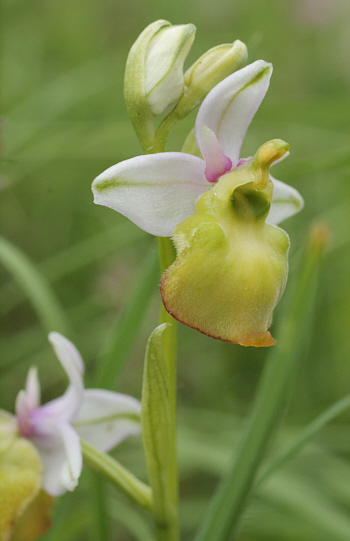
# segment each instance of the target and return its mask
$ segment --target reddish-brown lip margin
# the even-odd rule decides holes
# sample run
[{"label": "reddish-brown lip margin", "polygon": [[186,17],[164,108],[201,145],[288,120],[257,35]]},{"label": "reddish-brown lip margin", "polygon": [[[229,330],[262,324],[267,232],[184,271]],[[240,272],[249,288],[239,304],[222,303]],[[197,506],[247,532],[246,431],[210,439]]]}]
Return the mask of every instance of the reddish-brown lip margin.
[{"label": "reddish-brown lip margin", "polygon": [[218,340],[228,343],[236,344],[245,347],[270,347],[276,345],[276,340],[274,339],[269,331],[263,331],[250,334],[235,341],[232,341],[224,339],[219,336],[215,336],[208,334],[197,327],[190,325],[186,321],[182,320],[178,317],[168,308],[163,295],[163,285],[166,278],[167,271],[162,275],[159,286],[161,298],[165,309],[174,319],[183,324],[193,329],[198,331],[204,335],[212,338]]}]

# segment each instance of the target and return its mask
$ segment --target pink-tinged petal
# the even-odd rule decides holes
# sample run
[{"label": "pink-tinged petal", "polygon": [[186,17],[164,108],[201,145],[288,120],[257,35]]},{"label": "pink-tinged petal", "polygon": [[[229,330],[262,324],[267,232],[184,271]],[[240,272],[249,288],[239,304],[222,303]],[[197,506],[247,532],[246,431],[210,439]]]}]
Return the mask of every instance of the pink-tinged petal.
[{"label": "pink-tinged petal", "polygon": [[140,156],[124,161],[109,168],[96,178],[92,185],[95,203],[109,207],[127,217],[142,229],[154,235],[161,236],[171,236],[174,228],[177,224],[193,213],[197,198],[210,186],[205,177],[205,163],[200,158],[183,153],[171,152],[142,156]]},{"label": "pink-tinged petal", "polygon": [[60,419],[64,421],[69,421],[74,417],[80,406],[82,400],[84,388],[83,384],[82,375],[84,371],[84,364],[80,354],[74,345],[67,339],[57,332],[50,332],[49,339],[54,349],[58,359],[61,363],[69,379],[69,385],[65,393],[60,397],[40,407],[40,409],[43,415],[48,416],[52,416],[56,419]]},{"label": "pink-tinged petal", "polygon": [[212,183],[216,182],[219,178],[230,170],[232,166],[232,162],[222,151],[216,136],[212,130],[206,126],[202,126],[200,134],[202,151],[206,164],[205,175],[207,180]]},{"label": "pink-tinged petal", "polygon": [[26,382],[26,387],[27,403],[29,408],[32,409],[39,407],[40,403],[41,390],[40,385],[38,378],[37,368],[32,366],[29,370]]},{"label": "pink-tinged petal", "polygon": [[238,163],[241,146],[247,129],[267,91],[272,71],[272,64],[259,60],[236,72],[214,87],[204,100],[199,110],[196,121],[196,136],[198,144],[202,152],[201,131],[202,126],[206,126],[214,132],[218,140],[224,155],[230,158],[234,167]]},{"label": "pink-tinged petal", "polygon": [[59,496],[68,490],[72,491],[76,486],[82,470],[82,454],[79,436],[71,426],[67,423],[51,419],[45,418],[37,421],[35,429],[36,435],[32,440],[38,451],[43,467],[43,487],[46,492],[53,496]]},{"label": "pink-tinged petal", "polygon": [[31,414],[31,410],[28,406],[27,396],[25,391],[21,390],[17,395],[15,408],[18,427],[19,432],[23,437],[28,438],[32,435],[33,429],[30,416]]},{"label": "pink-tinged petal", "polygon": [[31,436],[32,432],[31,414],[34,409],[40,406],[40,385],[37,374],[37,368],[31,367],[28,373],[26,384],[26,389],[19,392],[17,396],[15,409],[16,411],[17,422],[19,431],[22,436],[27,438]]},{"label": "pink-tinged petal", "polygon": [[250,158],[243,158],[239,160],[236,166],[237,167],[238,167],[245,164],[246,163],[247,163]]},{"label": "pink-tinged petal", "polygon": [[304,200],[298,191],[294,188],[274,178],[270,174],[270,178],[272,181],[274,186],[272,204],[266,221],[272,225],[276,225],[288,218],[301,211],[304,206]]},{"label": "pink-tinged petal", "polygon": [[102,451],[108,451],[128,437],[139,434],[141,430],[140,425],[140,418],[141,406],[139,401],[132,397],[118,393],[97,389],[90,389],[84,391],[84,398],[80,409],[72,424],[80,436]]}]

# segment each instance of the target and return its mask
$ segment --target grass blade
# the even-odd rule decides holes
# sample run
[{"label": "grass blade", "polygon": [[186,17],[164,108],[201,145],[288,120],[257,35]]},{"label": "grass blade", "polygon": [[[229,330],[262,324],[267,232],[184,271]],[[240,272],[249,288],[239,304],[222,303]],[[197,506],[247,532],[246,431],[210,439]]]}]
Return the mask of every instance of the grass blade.
[{"label": "grass blade", "polygon": [[26,255],[11,243],[3,238],[0,238],[0,260],[7,269],[23,289],[30,300],[44,328],[49,332],[54,330],[63,334],[67,335],[69,327],[63,310],[53,291],[45,279]]}]

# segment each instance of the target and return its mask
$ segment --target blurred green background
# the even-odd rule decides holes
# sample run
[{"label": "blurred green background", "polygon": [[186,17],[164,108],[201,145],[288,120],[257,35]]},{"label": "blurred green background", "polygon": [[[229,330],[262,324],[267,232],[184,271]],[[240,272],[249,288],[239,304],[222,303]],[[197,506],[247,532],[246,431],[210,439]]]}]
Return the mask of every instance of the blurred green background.
[{"label": "blurred green background", "polygon": [[[158,0],[2,0],[2,153],[0,185],[0,233],[11,245],[1,244],[0,289],[1,340],[0,371],[0,407],[13,411],[15,396],[23,386],[29,365],[38,365],[45,400],[63,391],[65,383],[58,363],[48,345],[47,332],[54,327],[73,340],[87,363],[87,382],[102,382],[119,390],[140,397],[143,356],[147,337],[157,324],[159,304],[156,242],[114,211],[92,205],[91,182],[101,172],[118,161],[140,154],[140,147],[128,120],[123,99],[123,72],[129,48],[146,25],[161,17],[175,24],[192,22],[197,26],[197,34],[186,67],[211,46],[240,39],[248,45],[249,62],[261,58],[274,64],[271,86],[246,136],[242,156],[251,155],[266,140],[279,137],[291,143],[291,156],[274,170],[274,175],[296,187],[305,198],[305,211],[282,224],[291,237],[290,272],[292,279],[310,223],[320,219],[329,225],[331,238],[322,269],[313,320],[299,371],[271,453],[314,417],[349,392],[350,382],[350,226],[350,96],[350,3],[346,0],[273,0],[180,0],[171,3]],[[191,539],[221,473],[225,470],[264,363],[267,352],[220,343],[179,325],[179,440],[181,479],[183,539]],[[239,539],[243,541],[338,541],[350,540],[350,445],[349,414],[344,414],[319,434],[298,458],[272,478],[256,493],[244,516]],[[53,528],[45,541],[97,539],[91,475],[84,473],[79,490],[60,499]],[[137,513],[127,500],[112,490],[108,511],[113,520],[113,540],[151,540],[148,518]],[[23,276],[13,277],[7,257],[12,245],[21,249],[52,289],[51,308],[34,307],[28,298],[28,284],[23,288]],[[145,476],[140,439],[123,443],[114,454],[140,476]],[[176,128],[168,149],[178,150],[195,120],[193,115]],[[22,268],[32,288],[36,284],[26,271],[24,260]],[[283,308],[283,301],[275,314],[274,329]],[[113,373],[104,371],[104,367],[114,364]]]}]

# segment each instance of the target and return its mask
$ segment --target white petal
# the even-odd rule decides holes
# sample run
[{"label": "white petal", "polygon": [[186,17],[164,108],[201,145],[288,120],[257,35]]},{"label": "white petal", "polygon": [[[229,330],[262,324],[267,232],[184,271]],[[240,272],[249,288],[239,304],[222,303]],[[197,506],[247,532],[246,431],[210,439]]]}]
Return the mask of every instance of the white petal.
[{"label": "white petal", "polygon": [[124,161],[109,168],[96,178],[92,185],[95,203],[109,207],[126,216],[142,229],[154,235],[161,236],[171,236],[174,228],[177,224],[193,213],[196,199],[210,187],[204,175],[205,165],[204,161],[197,157],[182,153],[171,152],[143,156],[140,156]]},{"label": "white petal", "polygon": [[201,126],[208,126],[216,135],[224,154],[230,158],[234,167],[238,163],[241,146],[247,129],[261,102],[268,88],[272,70],[272,65],[262,60],[258,60],[229,76],[216,86],[205,98],[199,110],[196,121],[196,136],[199,147],[202,151],[201,136]]},{"label": "white petal", "polygon": [[270,174],[270,177],[274,185],[272,204],[266,221],[271,224],[276,225],[288,218],[301,211],[304,205],[304,200],[298,191],[294,188],[274,178]]},{"label": "white petal", "polygon": [[54,349],[56,354],[64,369],[69,379],[69,385],[64,395],[44,405],[40,408],[44,415],[67,421],[73,418],[80,406],[83,395],[84,386],[83,385],[82,375],[84,371],[84,364],[80,354],[74,345],[67,339],[57,332],[50,332],[49,339]]},{"label": "white petal", "polygon": [[36,429],[37,436],[32,440],[36,447],[40,456],[43,467],[43,486],[44,490],[53,496],[59,496],[68,490],[72,491],[76,486],[82,470],[82,454],[79,436],[69,424],[51,419],[42,419]]},{"label": "white petal", "polygon": [[31,410],[28,407],[26,391],[22,390],[18,394],[16,400],[15,409],[19,433],[24,437],[30,437],[32,433],[32,426],[30,418],[31,414]]},{"label": "white petal", "polygon": [[108,451],[114,447],[127,437],[139,434],[141,430],[140,425],[140,416],[141,406],[139,401],[132,397],[118,393],[97,389],[90,389],[84,391],[84,398],[80,409],[73,422],[73,425],[80,437],[86,440],[102,451]]},{"label": "white petal", "polygon": [[26,384],[26,391],[28,407],[32,410],[40,405],[40,397],[41,393],[40,384],[38,379],[37,368],[35,367],[31,367],[28,373]]}]

